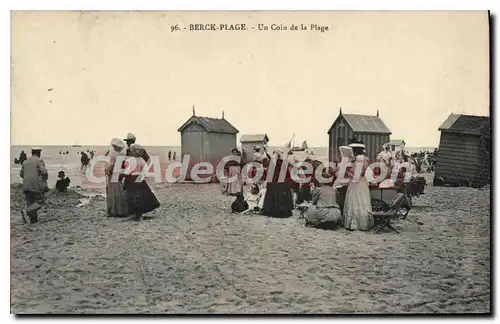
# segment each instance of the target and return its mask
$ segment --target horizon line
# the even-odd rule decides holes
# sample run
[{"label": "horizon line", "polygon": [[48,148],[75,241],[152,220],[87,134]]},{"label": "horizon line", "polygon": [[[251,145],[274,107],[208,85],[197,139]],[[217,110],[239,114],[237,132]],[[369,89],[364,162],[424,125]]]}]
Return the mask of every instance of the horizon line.
[{"label": "horizon line", "polygon": [[[11,144],[10,147],[29,146],[61,146],[80,147],[87,146],[85,147],[92,146],[109,146],[112,144],[77,144],[79,146],[74,146],[75,144],[41,144],[34,143],[30,144]],[[181,144],[174,145],[156,144],[146,144],[140,143],[141,146],[146,146],[169,147],[181,147]],[[406,148],[421,148],[419,147],[428,148],[434,148],[439,147],[439,144],[435,145],[416,145],[412,146],[407,144]],[[311,145],[310,148],[328,148],[330,145],[322,146],[317,146]],[[285,147],[285,145],[267,145],[267,147]],[[239,146],[240,142],[236,145]]]}]

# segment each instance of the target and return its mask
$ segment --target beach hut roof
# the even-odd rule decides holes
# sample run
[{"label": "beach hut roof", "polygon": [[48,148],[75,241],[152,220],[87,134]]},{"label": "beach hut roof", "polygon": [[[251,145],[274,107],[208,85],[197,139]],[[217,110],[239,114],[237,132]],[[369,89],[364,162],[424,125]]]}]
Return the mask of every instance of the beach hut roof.
[{"label": "beach hut roof", "polygon": [[[337,119],[343,116],[348,124],[352,128],[354,132],[359,133],[389,134],[391,134],[391,132],[379,116],[360,115],[354,114],[345,114],[341,113]],[[330,134],[333,127],[333,124],[328,133]]]},{"label": "beach hut roof", "polygon": [[269,140],[267,134],[250,134],[248,135],[242,135],[240,139],[240,142],[244,143],[247,142],[268,142]]},{"label": "beach hut roof", "polygon": [[459,114],[451,114],[439,128],[439,131],[444,131],[448,132],[465,134],[476,135],[488,135],[489,137],[491,124],[490,117],[484,116],[465,115]]},{"label": "beach hut roof", "polygon": [[239,131],[225,119],[212,118],[210,117],[193,116],[187,120],[178,130],[179,132],[183,132],[187,127],[193,123],[196,123],[202,126],[207,132],[222,133],[237,134]]}]

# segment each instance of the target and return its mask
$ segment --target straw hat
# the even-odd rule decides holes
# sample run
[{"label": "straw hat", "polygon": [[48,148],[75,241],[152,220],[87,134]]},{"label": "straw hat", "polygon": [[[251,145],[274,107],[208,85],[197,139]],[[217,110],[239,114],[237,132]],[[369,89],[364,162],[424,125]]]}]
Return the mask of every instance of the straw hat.
[{"label": "straw hat", "polygon": [[135,135],[132,133],[128,133],[125,139],[123,140],[126,141],[135,141],[136,139]]},{"label": "straw hat", "polygon": [[121,140],[117,138],[113,138],[111,142],[111,145],[117,148],[122,149],[125,147],[125,143]]},{"label": "straw hat", "polygon": [[365,148],[365,145],[361,143],[352,143],[348,145],[350,146],[348,147],[355,148]]},{"label": "straw hat", "polygon": [[34,151],[42,151],[42,148],[40,147],[32,147],[31,150]]}]

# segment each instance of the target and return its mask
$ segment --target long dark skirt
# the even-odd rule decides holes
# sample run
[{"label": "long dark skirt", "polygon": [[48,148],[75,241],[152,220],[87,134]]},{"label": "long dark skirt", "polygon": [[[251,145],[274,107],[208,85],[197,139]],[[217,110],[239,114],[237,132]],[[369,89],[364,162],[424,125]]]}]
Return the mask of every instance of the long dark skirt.
[{"label": "long dark skirt", "polygon": [[312,199],[312,197],[309,184],[302,184],[302,185],[298,190],[296,204],[300,204],[304,202],[305,201],[310,202]]},{"label": "long dark skirt", "polygon": [[272,217],[285,218],[292,216],[293,204],[293,198],[291,189],[289,183],[267,183],[267,189],[266,194],[264,199],[263,212],[264,215]]},{"label": "long dark skirt", "polygon": [[125,181],[125,187],[127,196],[128,204],[128,211],[129,215],[137,215],[147,213],[152,211],[160,206],[160,204],[156,197],[151,190],[148,185],[144,180],[140,182],[135,182],[135,177],[128,177]]}]

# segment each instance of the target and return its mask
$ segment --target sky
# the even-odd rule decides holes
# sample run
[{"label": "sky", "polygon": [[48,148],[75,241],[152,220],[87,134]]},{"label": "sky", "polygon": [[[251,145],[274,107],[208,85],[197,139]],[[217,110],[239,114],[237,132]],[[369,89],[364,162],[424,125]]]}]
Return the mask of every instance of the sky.
[{"label": "sky", "polygon": [[[392,133],[391,139],[404,139],[408,147],[435,147],[439,142],[438,128],[451,113],[489,116],[489,28],[487,12],[319,12],[22,12],[18,11],[11,14],[11,145],[107,145],[113,137],[123,138],[129,132],[134,133],[142,145],[180,145],[180,134],[176,131],[192,114],[194,104],[196,115],[220,118],[222,113],[243,134],[268,133],[271,147],[284,145],[295,132],[296,144],[306,139],[310,147],[328,146],[328,130],[338,115],[340,106],[344,113],[374,115],[378,112]],[[246,31],[191,31],[182,29],[196,23],[246,24]],[[258,31],[258,24],[287,26],[304,24],[309,30],[276,30]],[[328,27],[328,31],[310,30],[311,23]],[[182,30],[170,31],[175,24]]]}]

